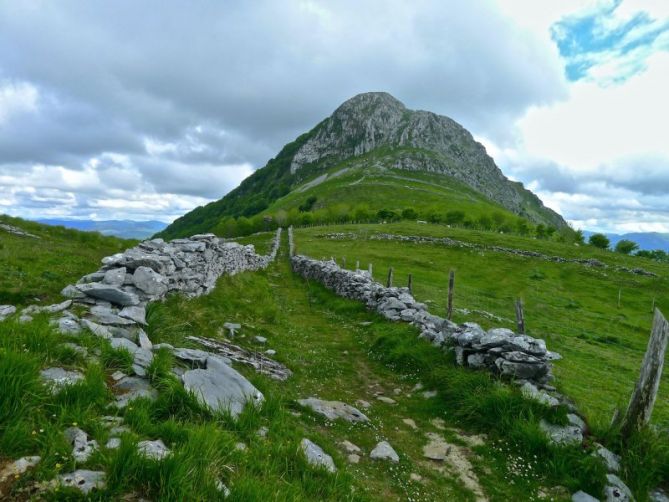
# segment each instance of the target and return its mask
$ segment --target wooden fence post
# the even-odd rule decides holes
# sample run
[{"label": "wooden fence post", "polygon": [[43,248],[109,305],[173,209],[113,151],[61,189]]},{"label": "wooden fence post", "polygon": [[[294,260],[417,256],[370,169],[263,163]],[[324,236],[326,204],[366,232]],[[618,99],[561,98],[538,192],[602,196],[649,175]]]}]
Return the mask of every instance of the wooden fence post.
[{"label": "wooden fence post", "polygon": [[412,275],[410,272],[408,275],[408,283],[407,287],[411,295],[413,292],[413,280]]},{"label": "wooden fence post", "polygon": [[615,419],[615,425],[619,424],[623,440],[627,441],[632,435],[649,423],[651,417],[661,378],[666,350],[669,339],[669,324],[660,311],[656,308],[655,312],[652,329],[646,352],[642,363],[640,375],[626,410],[622,418]]},{"label": "wooden fence post", "polygon": [[525,334],[525,323],[523,307],[522,299],[518,298],[516,301],[515,306],[517,325],[517,329],[519,334]]},{"label": "wooden fence post", "polygon": [[344,257],[346,256],[342,257],[342,268],[346,269],[346,257]]},{"label": "wooden fence post", "polygon": [[386,288],[390,288],[392,287],[393,279],[393,269],[391,266],[388,271],[387,282]]},{"label": "wooden fence post", "polygon": [[455,281],[455,273],[452,269],[449,273],[449,281],[448,296],[447,319],[450,320],[452,319],[453,305],[454,281]]}]

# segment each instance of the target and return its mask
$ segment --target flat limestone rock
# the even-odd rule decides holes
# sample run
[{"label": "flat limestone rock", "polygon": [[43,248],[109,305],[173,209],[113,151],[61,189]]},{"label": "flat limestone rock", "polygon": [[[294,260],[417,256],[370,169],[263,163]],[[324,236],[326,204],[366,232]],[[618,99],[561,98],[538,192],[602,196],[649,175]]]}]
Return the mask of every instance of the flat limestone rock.
[{"label": "flat limestone rock", "polygon": [[87,284],[79,284],[78,289],[90,297],[111,302],[111,303],[123,306],[133,306],[139,304],[139,297],[134,293],[128,292],[114,286],[107,285],[100,283],[89,283]]},{"label": "flat limestone rock", "polygon": [[573,425],[562,426],[551,424],[542,419],[540,422],[540,427],[552,442],[559,445],[574,445],[581,444],[583,440],[583,433],[580,427]]},{"label": "flat limestone rock", "polygon": [[40,371],[40,376],[45,383],[50,387],[54,393],[59,391],[65,387],[71,385],[84,379],[84,375],[80,372],[72,370],[65,370],[64,368],[56,367],[52,367]]},{"label": "flat limestone rock", "polygon": [[135,271],[133,277],[133,281],[136,287],[150,295],[159,297],[165,294],[168,288],[168,282],[166,277],[156,272],[151,268],[144,266],[140,266]]},{"label": "flat limestone rock", "polygon": [[451,447],[439,434],[433,433],[427,433],[426,435],[430,441],[423,447],[423,456],[431,460],[442,461],[447,457]]},{"label": "flat limestone rock", "polygon": [[3,468],[0,472],[0,485],[9,479],[14,477],[14,476],[23,474],[29,469],[37,465],[41,460],[41,456],[27,456],[10,463]]},{"label": "flat limestone rock", "polygon": [[395,463],[399,463],[399,457],[397,453],[387,441],[380,441],[371,452],[369,457],[375,460],[386,460]]},{"label": "flat limestone rock", "polygon": [[123,308],[118,314],[119,316],[133,321],[139,324],[146,325],[146,311],[145,307],[141,306],[129,306]]},{"label": "flat limestone rock", "polygon": [[333,474],[337,470],[332,457],[324,452],[321,447],[306,438],[303,438],[300,444],[302,450],[309,464],[316,467],[324,468]]},{"label": "flat limestone rock", "polygon": [[195,394],[201,403],[216,411],[229,412],[234,418],[240,414],[247,403],[251,403],[257,406],[264,400],[263,394],[259,391],[243,376],[224,362],[216,357],[208,357],[206,364],[206,369],[196,369],[185,372],[182,377],[182,381],[186,390]]},{"label": "flat limestone rock", "polygon": [[59,484],[63,486],[75,488],[85,494],[87,494],[94,490],[105,488],[106,478],[106,473],[99,471],[93,471],[80,469],[70,473],[58,476],[55,485]]},{"label": "flat limestone rock", "polygon": [[132,400],[140,398],[147,398],[153,400],[157,399],[158,392],[151,386],[147,380],[136,377],[125,377],[116,384],[115,383],[114,388],[118,393],[116,400],[116,406],[119,408],[125,408]]},{"label": "flat limestone rock", "polygon": [[111,331],[106,327],[86,319],[81,320],[82,325],[90,331],[95,335],[102,338],[107,339],[111,339],[112,335]]},{"label": "flat limestone rock", "polygon": [[17,310],[15,306],[9,305],[0,305],[0,321],[2,321],[11,315],[13,315],[16,311]]},{"label": "flat limestone rock", "polygon": [[615,474],[607,474],[607,479],[608,485],[604,488],[605,500],[607,502],[630,502],[634,501],[633,494],[627,485]]},{"label": "flat limestone rock", "polygon": [[319,399],[311,396],[310,398],[298,400],[298,404],[326,417],[331,420],[342,419],[351,422],[369,422],[368,417],[352,406],[339,401],[328,401]]},{"label": "flat limestone rock", "polygon": [[583,491],[579,491],[575,493],[574,493],[571,498],[572,502],[599,502],[599,499],[596,498]]},{"label": "flat limestone rock", "polygon": [[94,452],[98,450],[99,447],[97,441],[88,439],[88,435],[82,429],[75,427],[71,427],[65,430],[65,436],[73,447],[72,455],[75,460],[80,463],[86,462]]},{"label": "flat limestone rock", "polygon": [[170,455],[172,451],[166,447],[162,440],[159,439],[154,441],[144,440],[146,441],[140,441],[137,445],[137,450],[143,457],[148,458],[154,460],[161,460]]}]

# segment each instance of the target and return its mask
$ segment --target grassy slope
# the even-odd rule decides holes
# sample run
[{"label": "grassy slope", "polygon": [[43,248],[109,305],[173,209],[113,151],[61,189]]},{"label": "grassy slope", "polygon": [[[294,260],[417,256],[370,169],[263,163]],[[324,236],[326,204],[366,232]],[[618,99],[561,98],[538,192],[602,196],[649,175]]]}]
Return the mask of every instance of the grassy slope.
[{"label": "grassy slope", "polygon": [[44,303],[61,301],[59,293],[64,286],[97,269],[101,258],[118,252],[132,246],[134,242],[89,232],[84,232],[40,224],[0,215],[0,222],[20,228],[29,233],[36,235],[39,239],[17,236],[0,229],[0,304],[24,305],[34,303],[36,297]]},{"label": "grassy slope", "polygon": [[[517,217],[501,206],[490,201],[482,195],[463,184],[447,176],[420,172],[374,168],[374,155],[368,155],[342,163],[328,171],[331,176],[321,183],[314,186],[306,184],[275,202],[264,213],[275,214],[279,209],[288,210],[296,208],[311,196],[316,196],[318,200],[313,209],[325,208],[343,204],[352,208],[358,205],[366,205],[374,214],[381,209],[390,209],[400,212],[406,208],[412,208],[422,214],[432,209],[442,214],[452,210],[462,210],[473,221],[483,214],[489,215],[496,211],[502,213],[514,222]],[[350,169],[341,174],[342,169]]]},{"label": "grassy slope", "polygon": [[[490,233],[451,230],[443,226],[402,223],[390,225],[363,225],[302,229],[296,230],[299,252],[316,257],[346,257],[349,267],[360,259],[362,268],[372,261],[376,279],[383,282],[389,266],[394,266],[396,282],[404,282],[409,272],[413,274],[415,294],[419,300],[430,302],[433,312],[443,314],[449,269],[456,269],[456,307],[486,311],[507,319],[502,325],[513,328],[513,300],[519,296],[524,299],[526,320],[529,334],[546,340],[550,348],[561,353],[565,358],[555,364],[558,386],[574,399],[595,425],[607,426],[616,405],[624,405],[632,390],[646,346],[652,320],[651,307],[654,297],[658,307],[669,313],[669,266],[601,251]],[[661,274],[659,278],[642,277],[609,269],[605,271],[576,264],[558,264],[536,259],[486,251],[457,249],[431,244],[415,244],[385,241],[331,240],[320,238],[321,233],[357,231],[363,237],[374,232],[400,233],[411,235],[449,236],[459,239],[538,250],[548,254],[565,256],[594,257],[607,263],[632,267],[641,266]],[[669,375],[665,372],[653,420],[663,427],[669,427]],[[475,320],[487,327],[500,324],[474,314],[454,316],[456,321]],[[617,298],[621,289],[621,307],[617,309]]]},{"label": "grassy slope", "polygon": [[[595,493],[601,486],[602,471],[592,459],[577,449],[550,449],[536,426],[540,417],[552,415],[557,420],[564,416],[522,399],[515,388],[498,384],[486,372],[474,372],[455,367],[451,359],[418,339],[414,328],[402,323],[391,323],[366,311],[360,303],[339,299],[319,285],[308,283],[290,273],[284,245],[278,263],[266,271],[222,278],[213,294],[190,301],[176,296],[149,309],[151,340],[182,345],[187,334],[218,337],[223,321],[239,321],[244,327],[235,342],[252,348],[255,334],[268,337],[268,345],[295,374],[285,383],[276,382],[240,368],[265,394],[266,403],[260,411],[247,410],[238,422],[203,411],[169,374],[170,358],[163,352],[151,369],[152,379],[163,392],[157,403],[138,401],[121,414],[133,431],[124,436],[124,444],[118,452],[103,450],[84,466],[107,470],[110,487],[100,498],[116,500],[128,492],[158,500],[212,500],[220,497],[213,486],[220,477],[231,488],[231,500],[474,500],[473,492],[464,486],[456,468],[441,473],[421,455],[426,432],[442,433],[448,441],[462,447],[490,500],[535,500],[540,490],[557,500],[568,500],[568,491],[583,488]],[[39,318],[33,325],[0,324],[0,349],[7,357],[0,358],[0,419],[0,456],[11,458],[24,454],[42,454],[45,459],[38,469],[18,481],[14,489],[74,468],[61,431],[75,421],[103,445],[108,435],[95,418],[110,411],[103,408],[110,397],[102,382],[117,368],[128,366],[123,356],[110,352],[105,343],[89,337],[75,339],[92,351],[101,350],[98,361],[86,361],[61,347],[64,337],[53,334]],[[325,399],[369,400],[371,425],[350,425],[326,421],[299,408],[293,399],[316,394]],[[54,364],[87,369],[87,382],[51,399],[36,381],[38,368]],[[340,471],[334,477],[306,467],[296,445],[303,436],[313,439],[334,457]],[[140,459],[133,450],[136,440],[161,438],[176,452],[173,458],[160,464]],[[387,439],[400,454],[401,463],[396,466],[367,459],[370,449],[381,439]],[[348,465],[338,441],[349,438],[366,452],[359,465]],[[426,399],[411,390],[418,381],[440,392],[436,398]],[[468,436],[487,432],[488,436],[483,446],[467,447]],[[375,391],[397,399],[397,406],[374,400]],[[659,474],[642,462],[637,462],[655,483]],[[297,245],[305,251],[309,237],[300,231]],[[270,428],[266,440],[255,434],[262,425]],[[441,432],[433,421],[441,417],[449,429]],[[401,419],[412,418],[419,427],[416,433]],[[236,451],[234,444],[240,441],[248,446],[247,452]],[[424,482],[410,481],[410,473],[420,473]],[[660,468],[667,470],[666,454]],[[568,490],[551,490],[559,484]]]}]

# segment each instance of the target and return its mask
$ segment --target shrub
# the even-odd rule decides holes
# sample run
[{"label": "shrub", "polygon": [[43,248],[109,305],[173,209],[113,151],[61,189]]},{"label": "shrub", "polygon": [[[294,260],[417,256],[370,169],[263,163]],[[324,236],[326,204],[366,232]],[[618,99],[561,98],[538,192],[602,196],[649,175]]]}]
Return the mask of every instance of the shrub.
[{"label": "shrub", "polygon": [[602,249],[608,249],[610,244],[610,240],[605,235],[600,233],[597,233],[590,236],[589,240],[589,244],[595,247]]},{"label": "shrub", "polygon": [[414,220],[418,218],[418,215],[416,211],[412,208],[405,208],[402,212],[402,217],[403,219]]},{"label": "shrub", "polygon": [[618,242],[615,247],[615,251],[622,254],[629,255],[634,251],[638,249],[639,247],[637,243],[631,240],[623,239]]},{"label": "shrub", "polygon": [[446,217],[445,222],[450,225],[460,225],[464,223],[465,217],[465,212],[458,210],[454,210],[446,212]]}]

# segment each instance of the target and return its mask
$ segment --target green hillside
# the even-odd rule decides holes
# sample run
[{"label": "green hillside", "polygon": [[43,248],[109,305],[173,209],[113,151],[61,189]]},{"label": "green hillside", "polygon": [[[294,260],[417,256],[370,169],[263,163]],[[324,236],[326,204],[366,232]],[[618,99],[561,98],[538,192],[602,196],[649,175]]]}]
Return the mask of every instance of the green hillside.
[{"label": "green hillside", "polygon": [[59,293],[65,285],[70,283],[98,268],[101,258],[118,252],[132,246],[134,242],[106,236],[97,233],[77,231],[58,226],[50,226],[7,216],[0,214],[0,224],[10,225],[32,235],[32,237],[16,235],[0,228],[0,304],[26,305],[39,301],[47,303],[61,301]]},{"label": "green hillside", "polygon": [[[397,283],[402,285],[411,272],[416,298],[429,304],[433,312],[444,314],[449,270],[456,270],[456,307],[467,310],[455,313],[455,322],[474,321],[486,327],[515,327],[514,300],[519,297],[524,301],[528,332],[532,336],[545,339],[549,347],[564,355],[563,359],[555,363],[559,387],[576,401],[593,423],[602,427],[607,427],[616,406],[625,405],[638,375],[650,331],[653,304],[669,313],[669,266],[647,260],[594,249],[491,233],[449,229],[443,226],[402,223],[398,224],[315,227],[296,230],[297,251],[317,258],[333,256],[353,267],[358,259],[364,269],[372,262],[376,280],[384,282],[389,266],[394,268]],[[438,244],[373,240],[373,236],[380,233],[416,236],[447,237],[488,246],[494,245],[538,251],[549,255],[570,258],[594,258],[612,267],[641,267],[660,276],[656,277],[635,275],[628,272],[586,266],[576,263],[554,263],[536,258],[480,249],[459,249]],[[657,424],[669,429],[669,375],[665,374],[654,417]],[[486,312],[501,319],[493,320],[481,312]],[[333,233],[344,234],[332,239],[326,236]],[[617,303],[619,290],[621,295],[620,308]],[[617,378],[610,378],[613,367]]]},{"label": "green hillside", "polygon": [[[198,208],[179,218],[157,235],[166,238],[184,237],[199,233],[213,231],[221,235],[241,235],[264,229],[286,219],[279,211],[300,208],[311,215],[291,215],[292,223],[308,220],[324,221],[332,216],[310,210],[337,205],[339,221],[361,220],[380,221],[387,219],[378,211],[392,209],[399,213],[410,208],[421,218],[445,219],[448,211],[465,211],[468,226],[479,226],[479,218],[484,215],[482,227],[493,213],[502,210],[511,227],[520,216],[528,226],[540,225],[566,230],[567,223],[519,183],[508,180],[466,129],[448,118],[427,112],[410,110],[386,93],[369,93],[356,96],[343,104],[329,117],[284,147],[277,156],[242,182],[239,186],[220,200]],[[321,194],[321,201],[314,206],[308,199]],[[328,181],[340,177],[338,190]],[[267,223],[268,215],[274,223]]]}]

